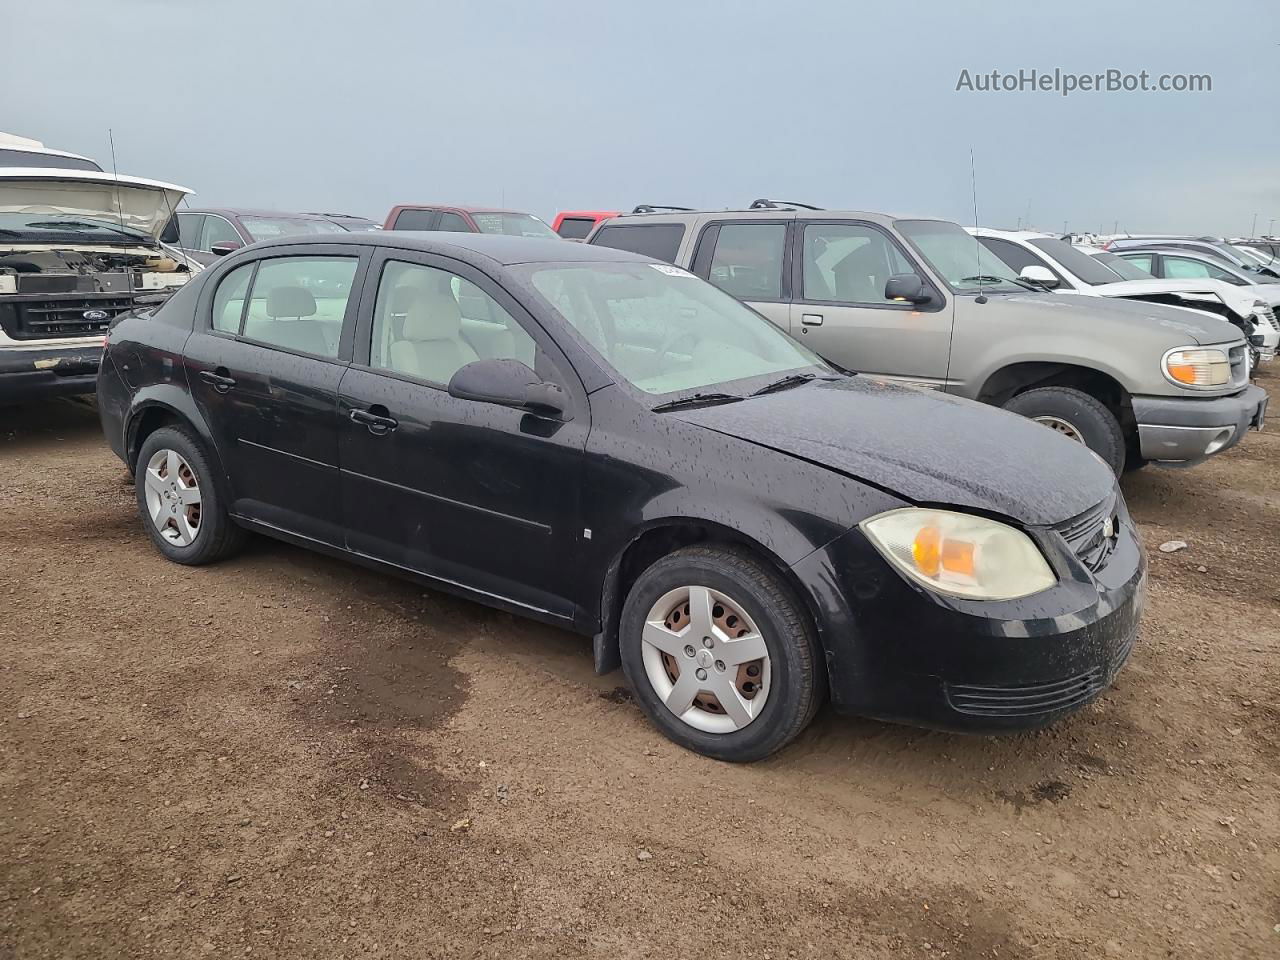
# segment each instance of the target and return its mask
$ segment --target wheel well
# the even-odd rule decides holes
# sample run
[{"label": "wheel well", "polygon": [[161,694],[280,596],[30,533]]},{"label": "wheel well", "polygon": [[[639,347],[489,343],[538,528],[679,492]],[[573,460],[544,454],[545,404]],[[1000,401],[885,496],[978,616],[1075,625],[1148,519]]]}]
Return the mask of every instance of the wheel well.
[{"label": "wheel well", "polygon": [[1120,383],[1109,375],[1088,367],[1072,364],[1048,362],[1026,362],[1008,365],[991,375],[977,397],[980,401],[1001,407],[1014,397],[1035,388],[1054,386],[1074,388],[1090,395],[1104,403],[1117,418],[1130,446],[1136,445],[1137,433],[1130,395]]},{"label": "wheel well", "polygon": [[820,621],[798,579],[787,565],[756,541],[737,531],[706,521],[676,520],[646,530],[628,545],[607,571],[601,600],[601,635],[604,645],[597,644],[597,668],[603,671],[619,666],[618,641],[621,612],[631,588],[642,573],[657,560],[679,549],[697,544],[731,546],[748,553],[778,574],[800,603],[817,636],[821,638]]},{"label": "wheel well", "polygon": [[165,426],[186,424],[185,419],[170,409],[152,405],[141,412],[130,427],[130,436],[128,444],[128,459],[131,468],[136,468],[137,458],[142,447],[148,437],[157,430]]}]

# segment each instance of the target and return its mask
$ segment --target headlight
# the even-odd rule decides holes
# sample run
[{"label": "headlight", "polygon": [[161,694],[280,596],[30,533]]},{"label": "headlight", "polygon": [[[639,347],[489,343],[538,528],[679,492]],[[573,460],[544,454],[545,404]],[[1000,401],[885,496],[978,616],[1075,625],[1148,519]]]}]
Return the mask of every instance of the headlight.
[{"label": "headlight", "polygon": [[1023,597],[1053,586],[1058,581],[1038,548],[1025,533],[1005,524],[973,515],[921,508],[904,508],[883,513],[862,522],[858,527],[896,568],[931,590],[962,597],[991,600],[1005,600]]},{"label": "headlight", "polygon": [[1231,381],[1230,361],[1225,351],[1219,348],[1185,347],[1169,351],[1163,358],[1163,371],[1167,379],[1178,385],[1195,388],[1210,388],[1228,385]]}]

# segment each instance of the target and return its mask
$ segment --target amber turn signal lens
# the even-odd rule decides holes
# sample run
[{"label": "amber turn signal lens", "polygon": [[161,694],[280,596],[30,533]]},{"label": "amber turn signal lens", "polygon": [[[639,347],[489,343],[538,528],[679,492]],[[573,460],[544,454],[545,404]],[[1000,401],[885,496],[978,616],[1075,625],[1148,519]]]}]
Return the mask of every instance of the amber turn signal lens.
[{"label": "amber turn signal lens", "polygon": [[1190,364],[1178,364],[1170,363],[1167,368],[1169,373],[1172,378],[1182,383],[1193,385],[1196,383],[1196,369],[1194,365]]},{"label": "amber turn signal lens", "polygon": [[942,561],[942,537],[940,529],[935,526],[924,526],[916,535],[912,544],[912,558],[919,571],[927,576],[934,577],[938,575]]}]

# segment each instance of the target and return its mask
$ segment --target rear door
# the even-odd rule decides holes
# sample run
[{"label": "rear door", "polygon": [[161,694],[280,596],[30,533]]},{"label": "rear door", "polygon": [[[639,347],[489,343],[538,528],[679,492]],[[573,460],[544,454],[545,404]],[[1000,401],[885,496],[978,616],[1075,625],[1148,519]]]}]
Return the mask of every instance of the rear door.
[{"label": "rear door", "polygon": [[[946,383],[954,306],[888,231],[868,221],[797,220],[791,262],[794,297],[789,316],[791,334],[822,356],[848,369],[940,389]],[[885,286],[890,276],[915,273],[933,294],[933,303],[922,307],[884,297]]]},{"label": "rear door", "polygon": [[[350,550],[555,618],[572,619],[580,576],[574,561],[581,529],[580,478],[589,418],[585,393],[567,361],[519,303],[482,271],[447,257],[392,249],[376,256],[364,294],[354,363],[341,384],[339,409],[342,500]],[[515,359],[534,369],[543,378],[560,384],[572,401],[572,414],[563,420],[540,417],[517,409],[451,397],[445,388],[456,370],[479,359]]]},{"label": "rear door", "polygon": [[789,304],[791,297],[791,250],[790,235],[795,216],[783,215],[773,218],[709,221],[700,230],[692,261],[692,272],[753,307],[783,330],[789,330]]},{"label": "rear door", "polygon": [[332,244],[270,247],[263,256],[226,265],[203,289],[196,327],[185,348],[184,362],[191,391],[212,432],[227,478],[231,512],[258,523],[331,545],[343,545],[338,475],[337,389],[350,357],[356,304],[365,266],[361,248]]}]

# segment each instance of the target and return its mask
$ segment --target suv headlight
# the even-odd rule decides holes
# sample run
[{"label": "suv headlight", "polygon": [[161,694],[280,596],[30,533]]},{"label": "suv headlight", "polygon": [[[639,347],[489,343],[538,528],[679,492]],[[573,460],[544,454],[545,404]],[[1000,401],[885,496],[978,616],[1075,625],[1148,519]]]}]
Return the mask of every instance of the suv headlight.
[{"label": "suv headlight", "polygon": [[1184,347],[1169,351],[1163,356],[1162,367],[1165,377],[1178,386],[1205,389],[1226,386],[1231,382],[1231,368],[1229,358],[1225,350],[1213,347]]},{"label": "suv headlight", "polygon": [[860,529],[891,563],[909,577],[933,591],[972,599],[1005,600],[1020,598],[1054,586],[1058,580],[1036,545],[1025,533],[1006,524],[968,514],[922,508],[904,508],[880,514],[859,523]]}]

